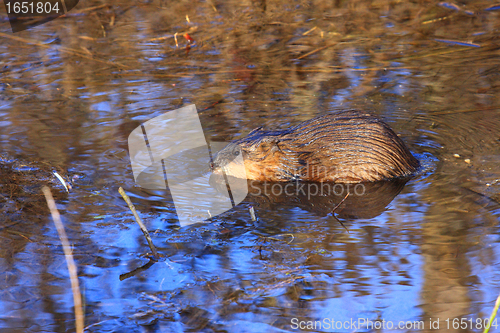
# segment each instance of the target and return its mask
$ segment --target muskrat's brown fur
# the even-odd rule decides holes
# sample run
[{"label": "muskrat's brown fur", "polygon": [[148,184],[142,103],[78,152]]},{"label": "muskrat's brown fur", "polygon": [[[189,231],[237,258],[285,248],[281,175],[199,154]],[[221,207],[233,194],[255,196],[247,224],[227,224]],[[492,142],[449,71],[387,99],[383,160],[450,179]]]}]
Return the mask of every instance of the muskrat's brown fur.
[{"label": "muskrat's brown fur", "polygon": [[[230,144],[218,153],[213,164],[214,173],[224,172],[230,176],[261,181],[279,181],[302,180],[324,182],[349,183],[369,182],[408,176],[416,172],[420,163],[411,153],[400,138],[394,133],[388,125],[376,117],[358,111],[348,110],[322,115],[285,130],[277,131],[265,131],[260,128],[255,129],[245,137]],[[237,158],[241,151],[243,159]]]}]

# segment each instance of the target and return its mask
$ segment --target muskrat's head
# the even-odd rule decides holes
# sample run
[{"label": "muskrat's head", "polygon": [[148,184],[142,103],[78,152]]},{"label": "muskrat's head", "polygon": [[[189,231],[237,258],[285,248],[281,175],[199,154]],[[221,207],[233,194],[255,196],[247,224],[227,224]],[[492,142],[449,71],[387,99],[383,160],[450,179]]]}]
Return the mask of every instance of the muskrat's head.
[{"label": "muskrat's head", "polygon": [[214,159],[211,167],[214,174],[218,175],[222,175],[223,171],[227,175],[239,178],[246,178],[245,168],[242,147],[236,142],[228,144],[225,148],[218,152]]},{"label": "muskrat's head", "polygon": [[229,144],[216,155],[212,167],[213,173],[220,175],[224,172],[228,176],[257,180],[268,180],[272,174],[276,174],[276,166],[281,165],[278,162],[281,151],[279,147],[279,134],[276,132],[267,132],[262,130],[262,128],[257,128],[251,132],[245,137]]}]

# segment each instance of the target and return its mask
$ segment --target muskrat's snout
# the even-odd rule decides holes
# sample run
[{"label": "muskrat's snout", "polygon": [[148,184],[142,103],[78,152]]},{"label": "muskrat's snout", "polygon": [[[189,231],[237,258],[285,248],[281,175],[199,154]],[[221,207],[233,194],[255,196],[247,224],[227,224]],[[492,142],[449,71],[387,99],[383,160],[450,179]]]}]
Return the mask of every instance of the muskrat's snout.
[{"label": "muskrat's snout", "polygon": [[231,143],[223,149],[217,153],[211,164],[211,168],[213,173],[218,174],[222,174],[223,172],[227,175],[242,178],[246,178],[245,169],[241,147],[235,143]]},{"label": "muskrat's snout", "polygon": [[221,173],[224,165],[219,164],[221,163],[216,162],[212,162],[209,164],[210,170],[214,173]]}]

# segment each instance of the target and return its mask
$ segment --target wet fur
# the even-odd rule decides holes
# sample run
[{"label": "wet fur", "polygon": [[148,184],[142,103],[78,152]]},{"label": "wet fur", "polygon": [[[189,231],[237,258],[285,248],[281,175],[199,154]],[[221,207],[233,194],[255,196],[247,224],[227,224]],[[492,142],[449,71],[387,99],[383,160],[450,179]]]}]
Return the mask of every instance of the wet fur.
[{"label": "wet fur", "polygon": [[[420,163],[411,153],[400,138],[381,120],[368,114],[351,110],[322,115],[285,130],[279,131],[266,131],[261,128],[255,129],[245,137],[230,144],[219,153],[214,161],[215,170],[223,168],[226,174],[237,177],[263,181],[286,181],[298,179],[310,181],[348,183],[368,182],[408,176],[416,172]],[[243,154],[244,165],[235,161],[234,158],[240,150]]]}]

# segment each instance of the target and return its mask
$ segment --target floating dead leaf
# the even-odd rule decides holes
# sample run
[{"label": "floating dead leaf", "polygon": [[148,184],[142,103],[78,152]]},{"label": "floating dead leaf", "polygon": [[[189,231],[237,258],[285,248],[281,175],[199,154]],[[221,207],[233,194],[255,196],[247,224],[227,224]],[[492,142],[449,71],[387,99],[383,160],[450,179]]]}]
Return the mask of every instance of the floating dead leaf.
[{"label": "floating dead leaf", "polygon": [[194,41],[194,39],[187,33],[185,33],[184,36],[189,43],[195,42]]}]

